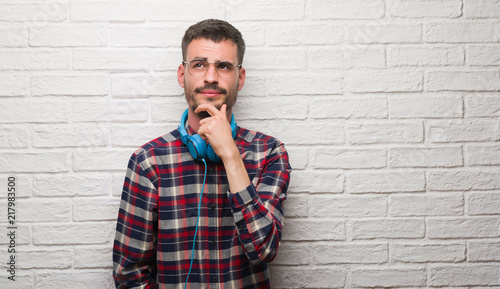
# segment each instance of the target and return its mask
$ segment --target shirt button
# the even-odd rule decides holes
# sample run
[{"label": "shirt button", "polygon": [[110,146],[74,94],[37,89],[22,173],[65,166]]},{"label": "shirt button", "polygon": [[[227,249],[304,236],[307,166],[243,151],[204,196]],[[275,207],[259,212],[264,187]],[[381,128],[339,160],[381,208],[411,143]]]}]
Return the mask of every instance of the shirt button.
[{"label": "shirt button", "polygon": [[212,280],[214,283],[218,281],[218,278],[217,277],[213,277]]},{"label": "shirt button", "polygon": [[213,211],[216,207],[216,205],[215,204],[211,204],[210,207]]},{"label": "shirt button", "polygon": [[214,247],[216,246],[216,244],[215,240],[212,240],[210,243],[211,246]]}]

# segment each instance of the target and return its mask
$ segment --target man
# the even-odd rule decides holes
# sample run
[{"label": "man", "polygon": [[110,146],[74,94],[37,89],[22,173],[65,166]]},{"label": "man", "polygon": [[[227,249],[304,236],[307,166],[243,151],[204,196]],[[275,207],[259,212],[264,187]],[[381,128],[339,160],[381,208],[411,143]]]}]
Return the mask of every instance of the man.
[{"label": "man", "polygon": [[245,45],[240,32],[226,21],[209,19],[200,22],[187,29],[182,42],[183,61],[178,70],[178,83],[184,88],[188,109],[177,129],[144,145],[131,156],[124,184],[114,246],[114,280],[118,288],[270,288],[267,264],[276,256],[281,239],[284,219],[283,208],[291,170],[286,152],[282,143],[272,137],[236,126],[232,117],[232,108],[236,101],[238,91],[242,89],[245,79],[245,70],[242,66]]}]

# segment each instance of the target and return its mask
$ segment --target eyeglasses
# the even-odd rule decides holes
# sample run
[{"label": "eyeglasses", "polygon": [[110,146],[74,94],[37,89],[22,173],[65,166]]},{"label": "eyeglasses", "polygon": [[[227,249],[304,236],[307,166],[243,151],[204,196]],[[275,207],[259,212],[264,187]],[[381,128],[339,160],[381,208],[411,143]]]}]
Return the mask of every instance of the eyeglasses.
[{"label": "eyeglasses", "polygon": [[218,74],[221,78],[231,78],[235,75],[237,68],[241,68],[242,66],[241,64],[237,65],[233,62],[228,60],[223,60],[215,62],[209,62],[203,59],[194,59],[190,61],[183,61],[182,63],[187,66],[189,72],[192,76],[197,77],[203,77],[209,69],[209,64],[214,64],[216,70]]}]

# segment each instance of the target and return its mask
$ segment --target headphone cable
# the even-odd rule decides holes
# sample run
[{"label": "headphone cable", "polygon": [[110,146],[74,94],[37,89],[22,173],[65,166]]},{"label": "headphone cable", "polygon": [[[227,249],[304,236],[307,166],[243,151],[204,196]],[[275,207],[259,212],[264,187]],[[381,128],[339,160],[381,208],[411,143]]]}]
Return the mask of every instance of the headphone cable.
[{"label": "headphone cable", "polygon": [[188,274],[186,278],[184,289],[186,289],[189,278],[192,268],[193,264],[195,247],[197,234],[200,216],[201,204],[204,189],[207,173],[207,164],[204,158],[202,160],[204,164],[205,168],[205,170],[202,188],[199,199],[198,210],[196,225],[195,232],[193,239],[192,253],[191,256],[190,266]]}]

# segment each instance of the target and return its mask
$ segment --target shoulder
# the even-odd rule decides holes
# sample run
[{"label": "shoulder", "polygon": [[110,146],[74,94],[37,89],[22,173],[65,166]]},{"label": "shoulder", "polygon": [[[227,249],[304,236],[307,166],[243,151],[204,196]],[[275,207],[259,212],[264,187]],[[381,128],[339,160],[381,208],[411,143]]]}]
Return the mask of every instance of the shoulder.
[{"label": "shoulder", "polygon": [[261,132],[247,129],[246,128],[238,127],[237,136],[237,144],[243,147],[260,147],[266,150],[271,149],[278,147],[284,147],[284,144],[279,140],[274,137]]},{"label": "shoulder", "polygon": [[137,158],[139,160],[143,160],[153,155],[164,154],[176,147],[180,146],[182,143],[180,136],[179,130],[175,128],[175,130],[154,139],[144,144],[133,153],[133,157]]}]

